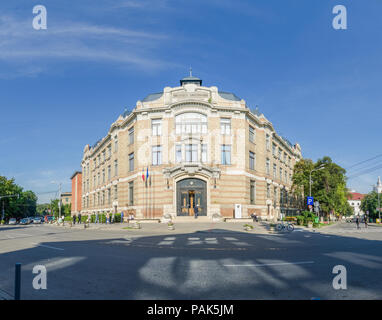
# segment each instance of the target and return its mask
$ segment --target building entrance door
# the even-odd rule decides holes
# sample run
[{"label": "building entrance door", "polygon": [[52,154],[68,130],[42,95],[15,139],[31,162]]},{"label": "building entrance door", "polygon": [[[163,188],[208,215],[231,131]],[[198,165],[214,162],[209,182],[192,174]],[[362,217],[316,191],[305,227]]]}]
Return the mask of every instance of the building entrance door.
[{"label": "building entrance door", "polygon": [[177,183],[177,216],[194,216],[194,209],[197,205],[198,209],[198,216],[206,216],[207,214],[206,181],[205,183],[203,180],[191,178],[182,180]]}]

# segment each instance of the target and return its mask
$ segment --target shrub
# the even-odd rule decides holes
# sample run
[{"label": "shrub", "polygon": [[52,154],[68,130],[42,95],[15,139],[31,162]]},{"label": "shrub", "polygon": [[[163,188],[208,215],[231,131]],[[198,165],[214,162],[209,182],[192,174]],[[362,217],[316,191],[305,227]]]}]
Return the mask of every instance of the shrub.
[{"label": "shrub", "polygon": [[297,225],[303,225],[304,223],[305,217],[301,215],[299,216],[297,216]]}]

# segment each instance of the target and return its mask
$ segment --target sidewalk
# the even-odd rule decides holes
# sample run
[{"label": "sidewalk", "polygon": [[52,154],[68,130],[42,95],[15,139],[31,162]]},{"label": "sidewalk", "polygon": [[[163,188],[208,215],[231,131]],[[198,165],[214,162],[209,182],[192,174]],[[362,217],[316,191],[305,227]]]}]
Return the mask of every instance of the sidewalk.
[{"label": "sidewalk", "polygon": [[[146,235],[151,234],[171,234],[180,233],[207,232],[215,233],[238,232],[260,234],[269,234],[269,229],[265,223],[231,222],[200,222],[196,223],[188,222],[174,222],[175,230],[168,230],[167,223],[149,222],[141,222],[141,229],[136,229],[132,228],[133,223],[129,223],[99,224],[91,223],[89,227],[85,229],[84,224],[76,224],[71,226],[66,222],[64,226],[52,224],[48,226],[53,226],[57,228],[61,228],[77,230],[84,230],[89,231],[96,230],[125,232],[129,234],[142,234]],[[243,225],[248,224],[255,226],[252,231],[245,231]]]}]

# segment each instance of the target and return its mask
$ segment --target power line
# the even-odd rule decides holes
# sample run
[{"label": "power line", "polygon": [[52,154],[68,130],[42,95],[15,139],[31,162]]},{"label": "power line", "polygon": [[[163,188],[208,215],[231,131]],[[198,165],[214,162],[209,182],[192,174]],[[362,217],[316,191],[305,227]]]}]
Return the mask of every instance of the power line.
[{"label": "power line", "polygon": [[361,172],[352,175],[348,177],[348,179],[352,179],[360,176],[377,170],[381,168],[382,168],[382,164],[380,164],[374,167],[365,169],[364,171],[359,171]]},{"label": "power line", "polygon": [[380,154],[378,155],[366,160],[364,160],[360,162],[348,167],[347,169],[349,169],[355,167],[359,165],[370,161],[376,159],[380,157],[382,157],[382,154]]}]

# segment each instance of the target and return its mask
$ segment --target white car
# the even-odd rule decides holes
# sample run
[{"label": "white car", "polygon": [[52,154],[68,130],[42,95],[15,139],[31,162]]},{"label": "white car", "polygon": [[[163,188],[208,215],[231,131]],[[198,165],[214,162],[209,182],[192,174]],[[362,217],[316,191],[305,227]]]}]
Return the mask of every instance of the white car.
[{"label": "white car", "polygon": [[9,221],[9,225],[16,225],[17,224],[17,220],[15,218],[11,218]]},{"label": "white car", "polygon": [[33,224],[41,224],[41,218],[34,218],[33,220]]}]

